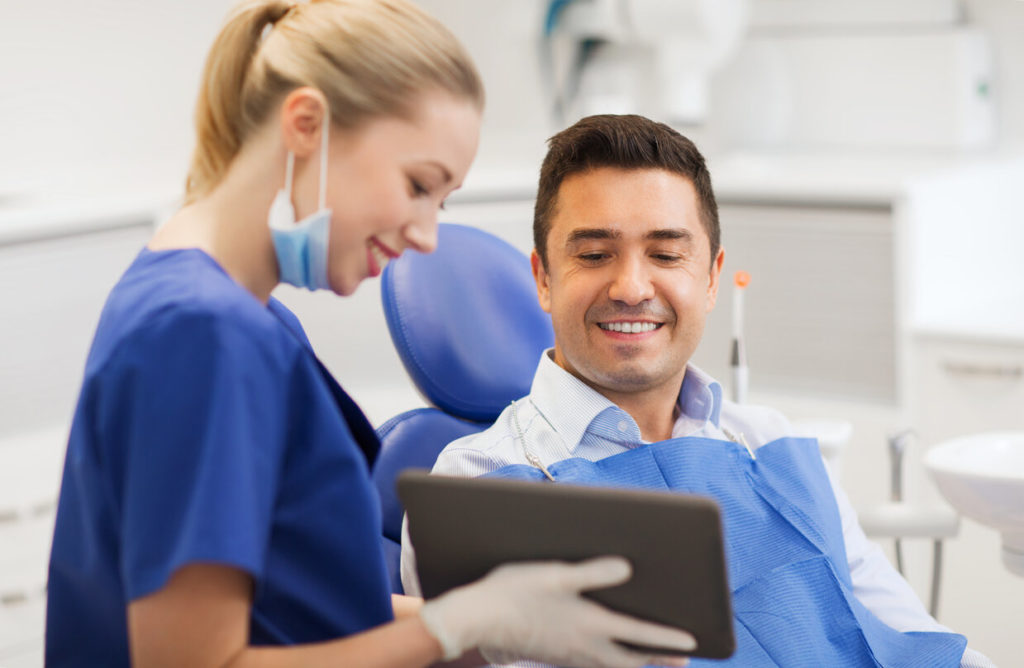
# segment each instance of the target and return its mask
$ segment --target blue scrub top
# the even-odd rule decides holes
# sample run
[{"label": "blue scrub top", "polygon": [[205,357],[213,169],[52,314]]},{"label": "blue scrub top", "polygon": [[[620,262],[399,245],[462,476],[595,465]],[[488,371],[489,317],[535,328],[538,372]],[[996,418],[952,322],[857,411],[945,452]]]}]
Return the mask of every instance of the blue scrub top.
[{"label": "blue scrub top", "polygon": [[369,473],[379,445],[366,418],[316,359],[295,316],[274,298],[265,306],[231,279],[210,256],[196,249],[153,252],[144,249],[109,295],[92,345],[69,439],[49,570],[46,646],[46,665],[129,666],[126,615],[127,603],[160,589],[179,567],[198,562],[232,566],[251,575],[255,583],[249,641],[260,646],[324,641],[359,632],[392,619],[389,587],[380,544],[380,509]]}]

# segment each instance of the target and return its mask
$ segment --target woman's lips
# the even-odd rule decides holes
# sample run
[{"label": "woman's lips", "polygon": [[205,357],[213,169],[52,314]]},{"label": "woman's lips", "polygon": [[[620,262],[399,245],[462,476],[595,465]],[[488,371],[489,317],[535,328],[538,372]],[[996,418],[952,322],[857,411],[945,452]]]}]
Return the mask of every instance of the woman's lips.
[{"label": "woman's lips", "polygon": [[368,269],[369,276],[374,278],[380,275],[390,260],[399,257],[398,253],[375,238],[370,238],[367,245]]}]

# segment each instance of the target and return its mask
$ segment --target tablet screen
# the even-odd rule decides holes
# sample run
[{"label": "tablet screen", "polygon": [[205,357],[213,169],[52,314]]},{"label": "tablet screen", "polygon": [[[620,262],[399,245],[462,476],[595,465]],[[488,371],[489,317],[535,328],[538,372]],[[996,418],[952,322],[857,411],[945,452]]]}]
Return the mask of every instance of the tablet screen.
[{"label": "tablet screen", "polygon": [[398,492],[408,514],[410,538],[415,550],[421,587],[426,598],[433,598],[452,588],[476,581],[500,564],[513,561],[546,560],[578,561],[598,556],[622,555],[633,565],[633,577],[625,584],[585,594],[595,600],[620,612],[690,631],[699,642],[694,656],[725,659],[735,650],[730,595],[726,574],[720,515],[717,503],[708,497],[679,493],[486,478],[465,478],[431,475],[424,471],[406,471],[398,477]]}]

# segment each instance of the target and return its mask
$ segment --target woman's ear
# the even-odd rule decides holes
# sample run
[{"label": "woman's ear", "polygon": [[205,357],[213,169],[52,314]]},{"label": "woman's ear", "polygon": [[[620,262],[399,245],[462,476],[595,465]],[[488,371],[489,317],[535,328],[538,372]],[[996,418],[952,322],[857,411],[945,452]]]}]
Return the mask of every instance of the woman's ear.
[{"label": "woman's ear", "polygon": [[282,104],[280,118],[282,135],[286,148],[299,159],[308,157],[320,147],[321,133],[324,123],[327,118],[327,104],[324,95],[317,89],[306,86],[294,90],[288,94]]}]

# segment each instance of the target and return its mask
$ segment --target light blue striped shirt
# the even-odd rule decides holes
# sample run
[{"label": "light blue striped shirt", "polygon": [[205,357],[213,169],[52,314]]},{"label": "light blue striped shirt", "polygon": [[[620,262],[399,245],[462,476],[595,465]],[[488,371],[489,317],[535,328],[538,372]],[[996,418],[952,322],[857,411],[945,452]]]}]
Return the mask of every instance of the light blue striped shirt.
[{"label": "light blue striped shirt", "polygon": [[[451,442],[440,454],[432,471],[440,474],[477,477],[512,464],[529,464],[526,449],[546,467],[571,456],[596,461],[645,444],[635,420],[624,410],[553,362],[550,350],[543,353],[528,396],[505,409],[489,429]],[[860,526],[851,503],[830,470],[830,478],[840,514],[854,592],[858,599],[886,624],[900,631],[949,631],[930,616],[910,586],[894,568],[877,545],[868,540]],[[737,403],[723,399],[721,385],[694,365],[688,365],[678,401],[672,437],[696,436],[744,442],[754,451],[764,444],[793,433],[788,421],[779,411],[765,407]],[[415,568],[415,555],[403,526],[401,576],[406,593],[419,596],[420,590]],[[994,665],[985,657],[969,648],[962,659],[961,668],[988,668]],[[525,661],[515,665],[521,668],[541,668],[543,664]]]}]

